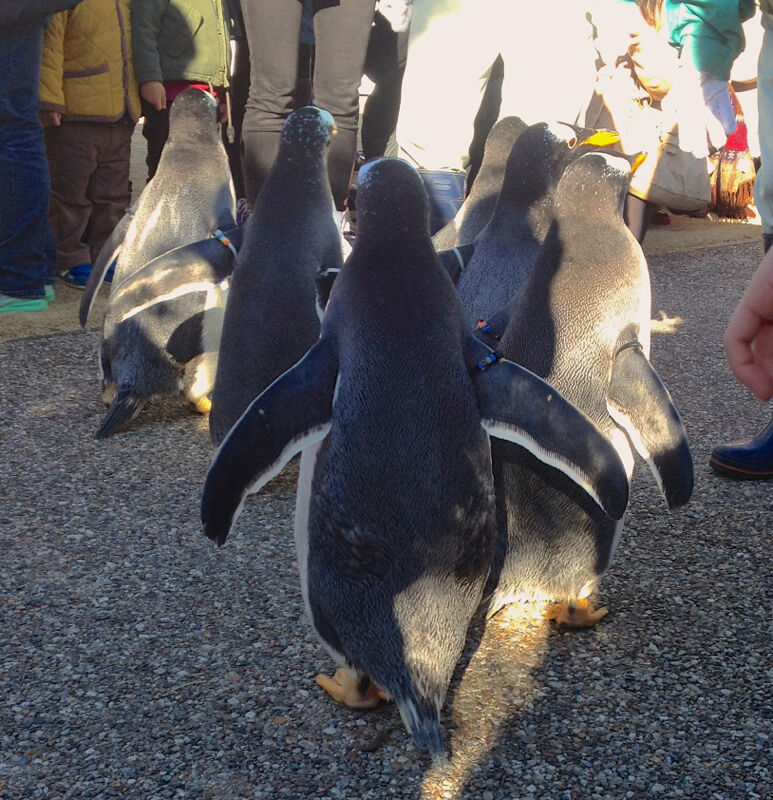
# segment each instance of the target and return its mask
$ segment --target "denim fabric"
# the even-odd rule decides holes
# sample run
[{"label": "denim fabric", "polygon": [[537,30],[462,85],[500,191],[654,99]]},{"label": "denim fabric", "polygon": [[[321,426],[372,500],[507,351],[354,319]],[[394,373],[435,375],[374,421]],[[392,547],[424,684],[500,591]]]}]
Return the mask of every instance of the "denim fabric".
[{"label": "denim fabric", "polygon": [[0,292],[20,298],[43,298],[45,284],[55,280],[55,244],[48,216],[50,181],[42,128],[39,121],[39,81],[44,23],[39,22],[25,26],[17,26],[0,32],[0,175]]}]

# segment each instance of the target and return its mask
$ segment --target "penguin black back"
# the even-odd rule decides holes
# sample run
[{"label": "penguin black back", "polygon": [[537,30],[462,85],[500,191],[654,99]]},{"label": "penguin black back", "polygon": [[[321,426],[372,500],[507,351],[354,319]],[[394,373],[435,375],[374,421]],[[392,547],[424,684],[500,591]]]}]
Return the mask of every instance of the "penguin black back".
[{"label": "penguin black back", "polygon": [[306,106],[292,113],[283,126],[278,154],[256,200],[253,212],[246,224],[245,238],[234,268],[224,318],[210,416],[210,432],[214,443],[219,444],[253,399],[277,377],[301,358],[319,336],[319,318],[316,305],[315,277],[321,271],[342,266],[341,241],[333,216],[334,208],[327,172],[327,151],[335,131],[334,119],[327,111]]}]

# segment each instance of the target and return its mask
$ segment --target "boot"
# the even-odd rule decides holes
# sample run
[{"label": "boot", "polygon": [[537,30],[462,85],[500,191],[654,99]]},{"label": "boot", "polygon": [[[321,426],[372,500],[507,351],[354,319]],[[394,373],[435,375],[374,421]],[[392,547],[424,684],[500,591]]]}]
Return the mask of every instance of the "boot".
[{"label": "boot", "polygon": [[710,465],[718,474],[731,478],[745,480],[751,480],[764,479],[773,477],[773,419],[767,428],[755,437],[748,441],[727,443],[718,445],[713,449],[709,461]]}]

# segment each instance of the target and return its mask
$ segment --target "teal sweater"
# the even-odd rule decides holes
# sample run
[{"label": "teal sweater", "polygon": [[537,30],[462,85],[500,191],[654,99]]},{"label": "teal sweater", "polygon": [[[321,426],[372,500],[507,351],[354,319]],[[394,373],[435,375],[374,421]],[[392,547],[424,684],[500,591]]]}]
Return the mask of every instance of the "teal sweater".
[{"label": "teal sweater", "polygon": [[728,81],[733,62],[746,46],[741,24],[755,14],[755,0],[665,0],[666,19],[671,43],[680,50],[681,59],[687,58],[699,70]]}]

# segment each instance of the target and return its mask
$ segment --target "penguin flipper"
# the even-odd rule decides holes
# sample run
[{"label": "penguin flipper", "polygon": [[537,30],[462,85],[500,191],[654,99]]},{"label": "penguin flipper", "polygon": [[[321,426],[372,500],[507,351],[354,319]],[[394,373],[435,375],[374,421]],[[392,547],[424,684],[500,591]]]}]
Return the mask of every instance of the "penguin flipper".
[{"label": "penguin flipper", "polygon": [[136,313],[144,307],[194,292],[210,290],[222,283],[232,273],[236,256],[228,244],[238,251],[244,235],[242,228],[226,231],[227,245],[217,238],[212,237],[175,248],[160,255],[150,261],[139,270],[118,285],[111,294],[110,301],[111,315],[117,319],[123,319]]},{"label": "penguin flipper", "polygon": [[110,266],[117,258],[120,253],[126,233],[134,215],[134,209],[130,208],[125,213],[101,248],[90,273],[82,295],[79,307],[79,320],[81,327],[85,327],[90,312],[96,297],[97,293]]},{"label": "penguin flipper", "polygon": [[686,504],[691,496],[694,480],[692,459],[683,424],[667,390],[640,346],[628,346],[618,351],[613,363],[606,401],[610,417],[628,436],[635,449],[646,461],[669,507],[674,508]]},{"label": "penguin flipper", "polygon": [[451,247],[450,249],[437,252],[437,256],[444,267],[455,284],[458,282],[464,270],[473,256],[475,249],[475,243],[471,242],[467,244]]},{"label": "penguin flipper", "polygon": [[[474,339],[477,352],[484,356],[472,366],[471,375],[475,386],[483,427],[490,436],[508,441],[523,447],[544,463],[559,470],[584,490],[610,518],[617,520],[622,518],[628,503],[629,487],[628,476],[615,448],[590,419],[545,381],[519,365],[505,359],[496,359],[494,352]],[[467,353],[475,352],[468,345]]]},{"label": "penguin flipper", "polygon": [[332,403],[338,372],[338,361],[330,343],[321,338],[297,363],[278,378],[254,400],[228,433],[219,448],[207,473],[202,494],[201,514],[205,535],[222,545],[240,512],[246,495],[257,491],[279,472],[297,453],[326,436],[331,427]]},{"label": "penguin flipper", "polygon": [[134,395],[125,390],[118,390],[99,428],[95,434],[96,438],[106,438],[112,435],[127,424],[139,414],[145,402],[146,398]]}]

